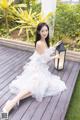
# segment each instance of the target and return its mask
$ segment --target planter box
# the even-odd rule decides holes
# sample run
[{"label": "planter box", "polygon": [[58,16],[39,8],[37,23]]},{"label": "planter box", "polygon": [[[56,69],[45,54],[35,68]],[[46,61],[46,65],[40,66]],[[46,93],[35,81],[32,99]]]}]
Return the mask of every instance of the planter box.
[{"label": "planter box", "polygon": [[[0,38],[0,44],[6,46],[16,49],[18,49],[32,52],[35,50],[35,47],[26,43],[27,42],[18,41],[20,40],[16,41],[18,40],[14,40],[8,39]],[[80,52],[78,52],[67,50],[66,55],[66,59],[69,60],[73,61],[80,62]]]}]

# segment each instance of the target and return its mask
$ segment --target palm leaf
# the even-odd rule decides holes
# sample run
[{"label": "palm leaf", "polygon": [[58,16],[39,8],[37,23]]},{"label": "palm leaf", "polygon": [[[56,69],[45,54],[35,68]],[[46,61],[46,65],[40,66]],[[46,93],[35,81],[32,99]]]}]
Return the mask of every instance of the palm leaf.
[{"label": "palm leaf", "polygon": [[18,35],[19,37],[21,33],[22,33],[23,29],[24,28],[20,28]]}]

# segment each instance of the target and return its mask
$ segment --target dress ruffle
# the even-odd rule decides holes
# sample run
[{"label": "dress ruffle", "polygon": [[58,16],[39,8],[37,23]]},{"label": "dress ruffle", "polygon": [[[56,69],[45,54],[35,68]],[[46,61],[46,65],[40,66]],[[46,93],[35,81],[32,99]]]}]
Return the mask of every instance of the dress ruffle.
[{"label": "dress ruffle", "polygon": [[11,82],[9,86],[10,92],[13,94],[18,94],[21,90],[26,89],[27,91],[32,93],[32,97],[36,98],[37,101],[42,101],[43,97],[56,95],[57,94],[60,92],[65,90],[66,88],[66,87],[65,83],[61,80],[59,76],[55,75],[54,75],[48,70],[49,66],[48,66],[47,62],[51,60],[51,54],[56,50],[53,48],[49,48],[47,49],[46,49],[44,54],[41,55],[37,53],[37,52],[36,50],[30,58],[29,58],[31,61],[27,63],[23,66],[23,71],[20,75],[16,77],[16,79]]}]

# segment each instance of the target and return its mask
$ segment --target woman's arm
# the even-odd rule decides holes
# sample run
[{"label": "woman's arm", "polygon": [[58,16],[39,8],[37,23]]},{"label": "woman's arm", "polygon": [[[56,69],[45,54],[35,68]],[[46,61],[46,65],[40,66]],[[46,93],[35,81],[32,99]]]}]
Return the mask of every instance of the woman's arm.
[{"label": "woman's arm", "polygon": [[46,63],[53,59],[58,58],[59,58],[59,55],[57,55],[51,56],[51,53],[53,52],[50,52],[54,50],[47,49],[49,50],[45,51],[45,49],[42,45],[40,41],[38,41],[36,45],[36,51],[39,52],[37,53],[41,55],[40,60],[45,63]]},{"label": "woman's arm", "polygon": [[53,55],[55,56],[50,56],[49,61],[48,59],[47,63],[52,60],[60,57],[58,56],[60,55]]},{"label": "woman's arm", "polygon": [[56,56],[51,56],[51,59],[59,58],[59,55],[54,55]]},{"label": "woman's arm", "polygon": [[56,47],[63,41],[60,41],[58,42],[54,45],[49,48],[48,48],[47,52],[51,55],[55,54]]},{"label": "woman's arm", "polygon": [[44,47],[42,45],[40,41],[39,40],[36,44],[36,50],[40,55],[44,53]]}]

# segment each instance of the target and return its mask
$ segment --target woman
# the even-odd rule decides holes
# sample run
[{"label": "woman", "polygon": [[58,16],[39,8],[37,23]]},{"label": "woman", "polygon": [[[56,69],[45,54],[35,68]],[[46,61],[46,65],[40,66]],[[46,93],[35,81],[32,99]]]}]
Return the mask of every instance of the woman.
[{"label": "woman", "polygon": [[52,59],[59,57],[58,55],[52,56],[51,55],[55,49],[56,47],[59,43],[57,43],[54,47],[50,48],[49,41],[49,28],[47,24],[45,23],[42,23],[38,24],[36,33],[35,50],[34,54],[30,57],[30,59],[31,61],[26,63],[24,67],[24,70],[21,75],[19,75],[16,79],[11,82],[9,86],[10,90],[10,92],[16,95],[12,100],[8,100],[3,109],[3,112],[9,113],[9,111],[17,104],[15,103],[19,103],[20,100],[26,98],[30,96],[34,97],[37,101],[42,101],[43,97],[55,95],[62,91],[64,91],[66,88],[65,83],[62,81],[61,81],[59,76],[51,74],[48,69],[49,67],[47,63]]}]

